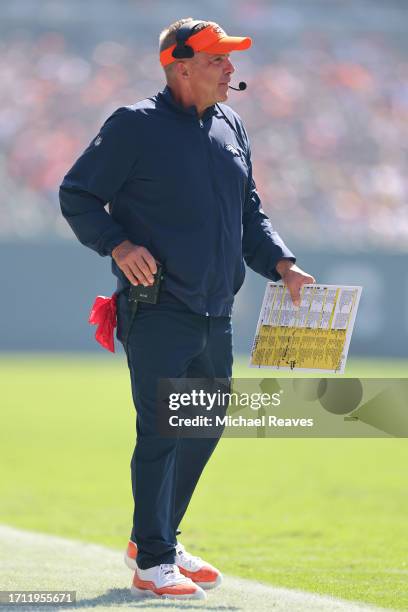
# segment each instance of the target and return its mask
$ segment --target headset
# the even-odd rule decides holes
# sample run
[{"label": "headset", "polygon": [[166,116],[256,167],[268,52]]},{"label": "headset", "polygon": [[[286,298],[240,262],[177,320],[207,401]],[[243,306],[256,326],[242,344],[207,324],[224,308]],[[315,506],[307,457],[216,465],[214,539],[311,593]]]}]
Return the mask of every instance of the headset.
[{"label": "headset", "polygon": [[200,21],[189,21],[178,29],[176,33],[176,46],[172,53],[172,56],[177,59],[185,59],[194,57],[194,51],[192,47],[186,44],[186,41],[195,33],[208,26],[208,24],[204,22]]},{"label": "headset", "polygon": [[[176,32],[176,46],[171,55],[176,59],[189,59],[193,58],[195,53],[193,48],[185,43],[191,36],[199,31],[208,27],[208,23],[201,21],[193,20],[182,25]],[[247,88],[247,84],[242,81],[239,84],[238,88],[229,85],[229,88],[238,91],[243,91]]]}]

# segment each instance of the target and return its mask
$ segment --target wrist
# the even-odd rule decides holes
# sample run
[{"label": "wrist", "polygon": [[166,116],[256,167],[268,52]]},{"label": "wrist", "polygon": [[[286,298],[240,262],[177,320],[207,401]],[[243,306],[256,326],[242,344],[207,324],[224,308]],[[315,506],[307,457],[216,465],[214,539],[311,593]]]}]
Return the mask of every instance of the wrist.
[{"label": "wrist", "polygon": [[114,259],[117,255],[119,251],[123,249],[124,246],[131,245],[130,241],[128,240],[124,240],[116,246],[113,249],[111,253],[112,258]]},{"label": "wrist", "polygon": [[277,273],[282,277],[296,264],[291,260],[289,259],[282,259],[280,260],[279,260],[275,267]]}]

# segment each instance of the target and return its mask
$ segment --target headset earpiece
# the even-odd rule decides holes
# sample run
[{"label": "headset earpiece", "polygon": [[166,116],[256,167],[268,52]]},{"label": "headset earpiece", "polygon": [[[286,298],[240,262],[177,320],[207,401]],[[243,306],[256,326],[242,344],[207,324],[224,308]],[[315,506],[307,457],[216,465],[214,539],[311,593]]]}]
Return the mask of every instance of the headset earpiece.
[{"label": "headset earpiece", "polygon": [[194,50],[189,46],[184,43],[178,43],[176,48],[172,51],[172,56],[177,59],[187,59],[194,57]]},{"label": "headset earpiece", "polygon": [[190,21],[183,25],[179,29],[176,33],[176,46],[171,55],[176,59],[189,59],[194,57],[194,51],[192,47],[186,44],[186,42],[190,36],[195,32],[193,31],[199,27],[197,26],[202,26],[201,30],[208,25],[200,21]]}]

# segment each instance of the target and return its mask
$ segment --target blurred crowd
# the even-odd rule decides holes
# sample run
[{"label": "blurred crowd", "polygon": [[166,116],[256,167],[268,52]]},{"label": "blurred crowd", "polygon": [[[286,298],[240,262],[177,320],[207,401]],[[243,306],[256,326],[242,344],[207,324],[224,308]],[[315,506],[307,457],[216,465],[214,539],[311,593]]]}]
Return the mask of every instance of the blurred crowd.
[{"label": "blurred crowd", "polygon": [[[265,209],[282,236],[296,249],[297,244],[320,248],[329,247],[347,250],[380,249],[408,249],[408,175],[406,169],[408,141],[408,63],[406,50],[390,33],[360,34],[349,32],[331,36],[324,32],[305,29],[300,32],[294,44],[280,45],[264,35],[250,53],[233,55],[237,70],[234,81],[247,80],[247,92],[231,93],[229,103],[244,119],[251,141],[255,178]],[[135,40],[107,39],[91,44],[79,44],[71,34],[60,30],[35,32],[26,29],[7,32],[0,42],[0,176],[3,196],[0,208],[0,240],[29,239],[73,239],[71,231],[59,213],[58,187],[64,175],[113,109],[156,93],[163,85],[163,77],[156,53],[158,31],[152,31],[151,45],[139,46]]]}]

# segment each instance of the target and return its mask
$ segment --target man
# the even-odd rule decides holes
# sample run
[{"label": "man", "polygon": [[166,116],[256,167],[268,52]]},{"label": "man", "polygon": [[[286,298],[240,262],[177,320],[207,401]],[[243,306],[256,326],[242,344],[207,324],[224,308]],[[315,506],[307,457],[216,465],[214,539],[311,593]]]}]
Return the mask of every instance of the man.
[{"label": "man", "polygon": [[[276,233],[261,208],[252,173],[251,157],[247,134],[238,115],[222,103],[228,98],[228,87],[234,70],[229,53],[251,47],[251,38],[229,37],[217,24],[185,18],[171,25],[160,35],[160,58],[168,84],[161,93],[134,105],[118,109],[105,123],[101,130],[65,177],[60,190],[61,210],[80,241],[103,256],[112,256],[112,270],[118,280],[118,337],[125,345],[131,377],[133,397],[137,412],[137,441],[131,463],[132,486],[135,504],[132,531],[125,562],[135,570],[132,591],[135,595],[183,598],[205,598],[205,590],[221,583],[221,574],[216,568],[187,552],[177,540],[178,529],[199,478],[218,440],[214,439],[164,439],[157,434],[155,421],[157,380],[161,378],[231,378],[232,368],[231,313],[234,296],[243,283],[245,272],[243,260],[257,272],[272,280],[283,279],[295,303],[299,302],[301,286],[315,280],[295,265],[295,258]],[[128,302],[129,285],[152,285],[159,261],[163,266],[165,276],[157,304],[139,303],[134,317]],[[103,208],[109,202],[109,213]]]}]

